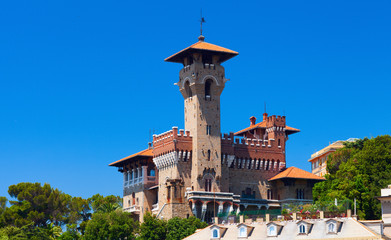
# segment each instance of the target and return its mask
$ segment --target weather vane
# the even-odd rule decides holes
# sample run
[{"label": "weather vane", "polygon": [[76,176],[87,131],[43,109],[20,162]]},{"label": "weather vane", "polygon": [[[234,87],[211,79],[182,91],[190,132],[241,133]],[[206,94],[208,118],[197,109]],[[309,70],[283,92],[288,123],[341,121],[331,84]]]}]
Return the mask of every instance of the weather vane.
[{"label": "weather vane", "polygon": [[202,15],[202,10],[201,8],[201,12],[200,27],[200,35],[202,35],[202,26],[205,21],[204,17]]}]

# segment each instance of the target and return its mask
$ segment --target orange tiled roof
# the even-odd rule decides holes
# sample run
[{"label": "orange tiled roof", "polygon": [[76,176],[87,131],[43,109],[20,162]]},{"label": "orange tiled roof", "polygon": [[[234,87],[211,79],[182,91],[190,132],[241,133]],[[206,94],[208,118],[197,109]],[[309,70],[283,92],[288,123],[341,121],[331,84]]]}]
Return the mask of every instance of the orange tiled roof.
[{"label": "orange tiled roof", "polygon": [[193,51],[200,50],[216,52],[222,53],[223,55],[220,60],[222,62],[227,60],[233,57],[239,53],[226,48],[225,48],[209,43],[202,41],[198,41],[198,42],[180,51],[165,59],[165,61],[172,62],[182,62],[183,57],[188,54],[188,53]]},{"label": "orange tiled roof", "polygon": [[153,157],[153,149],[146,149],[144,150],[139,152],[126,157],[114,162],[109,164],[109,166],[115,166],[120,163],[124,161],[128,160],[135,157]]},{"label": "orange tiled roof", "polygon": [[[266,128],[266,121],[262,121],[262,122],[256,124],[252,126],[246,128],[235,133],[234,135],[239,135],[248,131],[258,128]],[[284,128],[288,131],[295,132],[300,132],[300,130],[292,127],[287,126]]]},{"label": "orange tiled roof", "polygon": [[325,180],[325,178],[321,177],[301,169],[294,167],[289,167],[289,168],[280,173],[273,177],[268,180],[271,181],[284,178],[289,178],[308,179],[321,180]]}]

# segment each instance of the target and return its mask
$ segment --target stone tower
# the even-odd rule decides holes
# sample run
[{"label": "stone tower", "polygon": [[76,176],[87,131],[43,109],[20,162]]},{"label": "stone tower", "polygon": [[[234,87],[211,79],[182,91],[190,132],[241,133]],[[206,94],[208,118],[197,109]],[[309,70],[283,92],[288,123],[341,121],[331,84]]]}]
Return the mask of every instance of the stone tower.
[{"label": "stone tower", "polygon": [[238,54],[238,53],[228,49],[219,46],[204,42],[204,36],[201,35],[198,42],[183,50],[169,57],[164,61],[182,63],[184,67],[180,71],[178,85],[180,91],[184,98],[185,129],[189,130],[193,139],[192,144],[192,152],[191,181],[192,191],[220,192],[229,190],[222,188],[221,183],[221,143],[220,120],[220,96],[225,86],[226,80],[224,67],[220,64]]}]

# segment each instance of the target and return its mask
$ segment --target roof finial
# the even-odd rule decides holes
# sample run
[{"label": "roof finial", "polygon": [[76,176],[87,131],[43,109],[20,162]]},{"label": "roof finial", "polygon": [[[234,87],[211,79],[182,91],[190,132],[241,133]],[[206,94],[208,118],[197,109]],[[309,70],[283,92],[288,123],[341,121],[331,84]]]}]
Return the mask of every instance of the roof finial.
[{"label": "roof finial", "polygon": [[204,17],[202,15],[202,10],[201,8],[201,12],[200,27],[200,36],[198,37],[199,41],[204,41],[205,38],[202,34],[202,26],[205,21]]}]

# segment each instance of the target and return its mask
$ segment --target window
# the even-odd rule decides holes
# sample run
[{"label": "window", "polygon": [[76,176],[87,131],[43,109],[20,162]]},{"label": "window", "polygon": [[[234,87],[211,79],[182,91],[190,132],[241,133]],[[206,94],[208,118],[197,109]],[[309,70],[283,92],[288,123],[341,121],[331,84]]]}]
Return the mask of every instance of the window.
[{"label": "window", "polygon": [[304,189],[296,189],[296,190],[297,197],[295,198],[300,199],[304,199]]},{"label": "window", "polygon": [[239,230],[239,237],[247,237],[247,232],[246,227],[240,227]]},{"label": "window", "polygon": [[271,189],[268,189],[267,191],[267,195],[268,199],[273,199],[273,193]]},{"label": "window", "polygon": [[185,89],[187,96],[188,97],[192,97],[193,96],[192,91],[190,87],[190,84],[188,80],[185,84]]},{"label": "window", "polygon": [[279,138],[278,141],[278,146],[281,146],[281,143]]},{"label": "window", "polygon": [[299,233],[301,234],[306,233],[306,229],[304,224],[300,224],[299,227]]},{"label": "window", "polygon": [[132,196],[132,205],[135,205],[135,199],[136,201],[135,197],[135,193],[133,191]]},{"label": "window", "polygon": [[205,179],[205,191],[207,192],[211,192],[211,181],[212,183],[211,179]]},{"label": "window", "polygon": [[210,161],[211,159],[210,160],[211,156],[211,152],[212,151],[208,150],[207,155],[207,160]]},{"label": "window", "polygon": [[219,233],[218,229],[213,229],[212,232],[212,238],[219,238]]},{"label": "window", "polygon": [[171,188],[169,185],[167,188],[167,200],[170,200],[171,196]]},{"label": "window", "polygon": [[206,135],[211,135],[211,125],[206,125]]},{"label": "window", "polygon": [[211,91],[212,81],[213,80],[209,79],[207,81],[206,79],[205,86],[205,100],[207,101],[209,100],[210,102],[211,98]]},{"label": "window", "polygon": [[277,236],[277,230],[276,226],[272,225],[270,225],[267,229],[267,235],[270,236]]},{"label": "window", "polygon": [[334,223],[330,223],[328,226],[328,232],[331,233],[335,233],[336,231],[336,227]]}]

